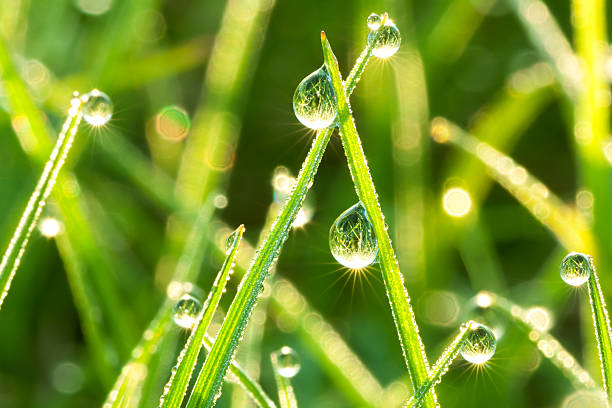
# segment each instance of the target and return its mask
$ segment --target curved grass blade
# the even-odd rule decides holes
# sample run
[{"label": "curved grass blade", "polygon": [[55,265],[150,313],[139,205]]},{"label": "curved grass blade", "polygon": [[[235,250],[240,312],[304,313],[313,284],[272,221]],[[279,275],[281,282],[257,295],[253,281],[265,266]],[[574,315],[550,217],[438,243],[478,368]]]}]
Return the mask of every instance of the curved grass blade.
[{"label": "curved grass blade", "polygon": [[[359,198],[366,209],[368,216],[374,227],[375,233],[378,239],[380,263],[382,267],[383,277],[406,364],[410,373],[414,388],[418,389],[427,379],[429,367],[423,345],[409,300],[387,230],[374,186],[354,123],[345,89],[340,75],[337,61],[324,33],[321,34],[325,63],[331,78],[336,95],[338,106],[338,117],[340,132],[351,175]],[[435,406],[435,392],[427,398],[426,406]]]},{"label": "curved grass blade", "polygon": [[82,117],[81,108],[83,102],[80,97],[76,97],[71,100],[71,106],[68,112],[68,116],[65,122],[39,180],[29,200],[0,263],[0,308],[9,291],[11,282],[19,266],[26,249],[31,234],[34,229],[50,195],[63,165],[69,152]]},{"label": "curved grass blade", "polygon": [[276,351],[270,355],[271,362],[274,371],[274,375],[278,390],[280,405],[281,408],[298,408],[297,401],[295,395],[290,379],[279,374],[279,368],[278,355]]},{"label": "curved grass blade", "polygon": [[430,373],[426,381],[405,404],[404,406],[411,408],[418,408],[425,400],[426,395],[431,391],[434,386],[440,382],[442,377],[448,370],[450,366],[458,354],[463,343],[469,333],[469,329],[474,322],[470,321],[461,325],[459,333],[453,341],[442,354],[434,366],[431,368]]},{"label": "curved grass blade", "polygon": [[216,278],[196,324],[193,328],[191,334],[179,356],[176,365],[160,399],[160,407],[165,408],[171,408],[180,406],[186,393],[192,373],[196,365],[202,344],[211,321],[216,310],[228,280],[235,264],[235,258],[245,229],[242,224],[230,235],[229,239],[233,239],[230,247],[227,251],[227,256],[223,265]]}]

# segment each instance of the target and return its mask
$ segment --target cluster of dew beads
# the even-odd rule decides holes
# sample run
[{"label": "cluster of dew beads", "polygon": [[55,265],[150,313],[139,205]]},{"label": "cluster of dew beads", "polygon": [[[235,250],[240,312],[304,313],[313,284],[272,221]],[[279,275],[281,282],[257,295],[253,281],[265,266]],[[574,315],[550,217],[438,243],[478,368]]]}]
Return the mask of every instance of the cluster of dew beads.
[{"label": "cluster of dew beads", "polygon": [[376,259],[378,252],[378,245],[373,225],[368,218],[366,211],[361,202],[359,202],[345,211],[336,219],[331,227],[329,235],[329,242],[331,253],[338,262],[344,266],[353,269],[359,269],[364,268],[372,264]]},{"label": "cluster of dew beads", "polygon": [[287,346],[283,346],[280,350],[276,351],[275,354],[277,362],[277,366],[276,369],[279,376],[286,378],[291,378],[295,376],[299,372],[301,367],[299,358],[296,352],[291,348]]},{"label": "cluster of dew beads", "polygon": [[367,24],[370,30],[367,37],[367,42],[369,46],[374,42],[372,50],[372,55],[382,59],[389,58],[397,52],[401,43],[401,38],[399,30],[390,18],[386,18],[384,22],[382,17],[376,14],[371,14],[367,19]]},{"label": "cluster of dew beads", "polygon": [[94,89],[82,97],[83,102],[82,111],[84,120],[91,125],[97,127],[104,125],[111,119],[113,111],[113,104],[108,95],[96,89]]},{"label": "cluster of dew beads", "polygon": [[174,304],[172,318],[176,324],[184,328],[190,329],[194,326],[202,307],[200,301],[190,294],[185,294]]},{"label": "cluster of dew beads", "polygon": [[293,98],[293,106],[294,112],[299,121],[309,128],[317,130],[329,127],[334,121],[337,115],[336,98],[331,79],[325,67],[323,66],[302,80],[295,91]]},{"label": "cluster of dew beads", "polygon": [[466,338],[463,343],[460,349],[460,352],[463,358],[469,362],[475,364],[482,364],[486,362],[494,355],[496,348],[496,338],[492,331],[486,326],[476,323],[472,323]]},{"label": "cluster of dew beads", "polygon": [[589,278],[593,270],[592,258],[591,256],[576,252],[572,252],[563,259],[560,266],[560,275],[564,282],[572,286],[578,287],[584,284]]}]

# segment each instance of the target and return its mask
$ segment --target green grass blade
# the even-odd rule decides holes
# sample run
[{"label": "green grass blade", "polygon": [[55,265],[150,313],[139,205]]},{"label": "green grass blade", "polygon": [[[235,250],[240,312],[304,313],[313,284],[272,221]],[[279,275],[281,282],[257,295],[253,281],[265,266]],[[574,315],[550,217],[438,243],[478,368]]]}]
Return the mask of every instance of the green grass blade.
[{"label": "green grass blade", "polygon": [[[414,388],[418,389],[426,380],[428,373],[428,364],[423,345],[409,300],[387,230],[367,164],[350,110],[348,101],[339,71],[338,64],[325,35],[322,32],[322,39],[325,62],[331,77],[335,91],[338,105],[338,117],[341,136],[351,175],[359,198],[366,209],[369,218],[373,225],[378,240],[380,263],[382,267],[384,281],[392,312],[399,336],[407,367],[410,373]],[[427,406],[435,406],[435,397],[428,399]]]},{"label": "green grass blade", "polygon": [[42,174],[29,200],[0,263],[0,308],[10,288],[11,282],[19,266],[28,243],[29,238],[37,223],[49,197],[69,152],[82,117],[81,108],[82,102],[81,98],[73,98],[71,102],[72,105],[68,112],[68,116],[60,133],[54,148],[45,166]]},{"label": "green grass blade", "polygon": [[460,327],[460,332],[452,342],[445,350],[431,369],[428,377],[426,381],[405,404],[406,407],[415,408],[420,407],[422,403],[424,403],[426,395],[431,391],[434,386],[440,382],[442,377],[448,370],[450,366],[458,354],[463,343],[469,333],[469,329],[474,322],[470,321],[468,323],[464,324]]},{"label": "green grass blade", "polygon": [[279,374],[279,367],[278,356],[276,352],[271,354],[270,359],[271,359],[272,365],[274,371],[274,375],[278,390],[279,399],[281,408],[298,408],[297,401],[295,395],[290,379]]},{"label": "green grass blade", "polygon": [[160,399],[160,407],[165,408],[169,408],[180,406],[186,393],[192,373],[196,365],[201,346],[225,288],[227,282],[233,269],[235,262],[235,258],[245,229],[241,224],[228,239],[233,239],[224,263],[216,278],[197,323],[193,328],[191,334],[178,358],[177,365],[176,365]]}]

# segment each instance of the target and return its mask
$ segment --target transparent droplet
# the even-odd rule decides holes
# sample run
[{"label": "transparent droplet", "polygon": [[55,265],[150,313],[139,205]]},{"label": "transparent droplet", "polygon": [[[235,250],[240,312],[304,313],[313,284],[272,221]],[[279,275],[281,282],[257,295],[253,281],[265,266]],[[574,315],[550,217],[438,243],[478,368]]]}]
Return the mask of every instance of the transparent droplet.
[{"label": "transparent droplet", "polygon": [[387,58],[395,54],[398,50],[401,43],[401,39],[399,30],[391,20],[387,19],[382,27],[375,30],[370,31],[367,37],[368,46],[374,41],[375,41],[372,51],[372,55],[382,59]]},{"label": "transparent droplet", "polygon": [[294,112],[299,121],[306,126],[312,129],[322,129],[331,125],[334,121],[337,114],[336,99],[331,80],[329,75],[324,66],[320,68],[301,81],[296,90],[293,97],[293,106]]},{"label": "transparent droplet", "polygon": [[486,326],[477,323],[473,323],[466,338],[460,350],[462,357],[469,362],[475,364],[482,364],[488,361],[492,357],[495,352],[496,346],[496,339],[492,331]]},{"label": "transparent droplet", "polygon": [[370,30],[376,30],[380,27],[382,20],[381,16],[377,14],[373,13],[368,16],[366,21],[368,26]]},{"label": "transparent droplet", "polygon": [[353,269],[358,269],[366,267],[373,263],[376,258],[378,251],[378,246],[376,237],[372,223],[368,219],[365,209],[361,203],[359,202],[342,213],[334,222],[330,230],[329,239],[330,249],[332,254],[337,261],[344,266]]},{"label": "transparent droplet", "polygon": [[588,280],[593,269],[592,258],[591,256],[576,252],[573,252],[569,254],[562,260],[560,268],[560,275],[564,282],[572,286],[580,286]]},{"label": "transparent droplet", "polygon": [[291,378],[295,376],[299,371],[301,367],[298,355],[293,349],[287,346],[283,346],[280,350],[276,352],[277,364],[277,373],[281,376],[287,378]]},{"label": "transparent droplet", "polygon": [[178,325],[185,328],[192,328],[196,321],[201,309],[201,305],[200,301],[190,294],[184,294],[175,304],[173,310],[173,320]]},{"label": "transparent droplet", "polygon": [[234,230],[233,232],[228,235],[225,241],[225,245],[226,255],[228,255],[238,236],[238,230]]},{"label": "transparent droplet", "polygon": [[83,97],[83,105],[82,110],[85,121],[91,125],[96,127],[104,125],[111,119],[113,111],[113,104],[110,98],[104,93],[96,89],[94,89]]}]

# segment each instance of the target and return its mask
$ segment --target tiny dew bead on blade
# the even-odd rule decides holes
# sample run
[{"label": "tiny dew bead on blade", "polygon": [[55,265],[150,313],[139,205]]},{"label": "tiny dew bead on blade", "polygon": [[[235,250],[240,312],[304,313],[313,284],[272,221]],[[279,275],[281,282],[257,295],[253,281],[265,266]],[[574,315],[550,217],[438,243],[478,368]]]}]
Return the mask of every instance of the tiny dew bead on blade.
[{"label": "tiny dew bead on blade", "polygon": [[336,97],[330,77],[324,66],[323,66],[302,80],[295,91],[293,98],[293,106],[294,112],[299,121],[309,128],[316,130],[329,127],[334,121],[337,115]]},{"label": "tiny dew bead on blade", "polygon": [[496,339],[492,331],[488,327],[474,322],[471,325],[467,337],[460,349],[460,352],[463,358],[469,362],[475,364],[482,364],[486,362],[494,355],[496,348]]},{"label": "tiny dew bead on blade", "polygon": [[367,24],[371,31],[368,33],[367,40],[368,45],[374,44],[372,51],[372,55],[382,59],[388,58],[395,54],[399,49],[401,42],[401,38],[399,30],[390,18],[386,18],[383,25],[381,27],[382,18],[376,19],[375,14],[371,14],[367,19]]},{"label": "tiny dew bead on blade", "polygon": [[573,252],[564,257],[560,266],[560,275],[563,281],[572,286],[578,287],[585,283],[589,278],[593,270],[592,256],[577,252]]},{"label": "tiny dew bead on blade", "polygon": [[96,89],[95,89],[81,97],[83,101],[82,111],[84,120],[91,125],[97,127],[104,125],[111,119],[113,111],[113,103],[107,94]]},{"label": "tiny dew bead on blade", "polygon": [[287,346],[283,346],[281,349],[275,352],[276,357],[277,361],[277,372],[281,377],[290,378],[294,377],[300,371],[301,365],[297,353],[291,348]]},{"label": "tiny dew bead on blade", "polygon": [[175,323],[181,327],[189,329],[193,327],[202,308],[200,301],[190,294],[185,294],[174,304],[172,317]]},{"label": "tiny dew bead on blade", "polygon": [[378,245],[373,225],[368,218],[366,211],[361,202],[359,202],[345,211],[335,220],[330,229],[329,238],[329,242],[331,253],[338,262],[347,268],[356,269],[364,268],[372,264],[376,259],[378,252]]}]

